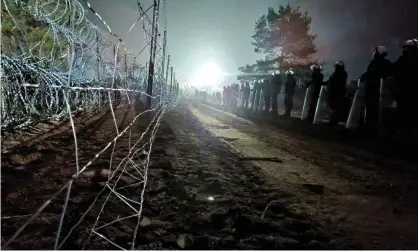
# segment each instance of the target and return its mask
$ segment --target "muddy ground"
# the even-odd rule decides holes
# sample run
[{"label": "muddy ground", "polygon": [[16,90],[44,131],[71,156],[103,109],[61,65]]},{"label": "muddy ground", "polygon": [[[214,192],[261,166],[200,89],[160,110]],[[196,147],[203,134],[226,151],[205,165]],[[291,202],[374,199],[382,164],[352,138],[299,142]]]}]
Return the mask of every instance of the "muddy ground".
[{"label": "muddy ground", "polygon": [[311,125],[294,118],[284,118],[280,116],[268,116],[239,109],[228,110],[236,115],[203,104],[195,103],[194,113],[205,121],[208,126],[212,124],[229,130],[212,130],[213,134],[228,138],[229,144],[241,154],[268,158],[274,156],[281,158],[282,162],[277,165],[266,164],[266,162],[254,162],[270,179],[271,185],[282,191],[288,191],[294,195],[286,201],[290,208],[308,214],[338,238],[339,242],[347,243],[356,242],[363,248],[374,249],[416,248],[418,245],[415,237],[418,230],[418,216],[416,212],[418,195],[418,173],[415,148],[410,149],[411,142],[391,144],[383,139],[372,141],[364,140],[360,141],[357,132],[348,132],[340,128],[331,128],[325,125]]},{"label": "muddy ground", "polygon": [[[165,114],[155,139],[151,152],[141,222],[135,244],[137,249],[282,249],[365,248],[418,248],[418,241],[414,238],[417,232],[418,176],[413,163],[389,159],[345,145],[304,135],[294,135],[278,126],[255,119],[251,121],[192,102],[182,102],[177,108]],[[2,243],[8,239],[35,210],[67,181],[74,170],[74,145],[70,128],[64,120],[63,124],[39,127],[44,129],[5,136],[2,143]],[[74,183],[61,236],[65,236],[73,225],[77,223],[102,189],[107,177],[100,174],[110,166],[110,148]],[[115,136],[115,125],[110,113],[106,110],[96,115],[79,115],[76,119],[81,164],[86,163]],[[64,196],[62,193],[20,235],[9,247],[13,249],[52,249]],[[111,243],[95,234],[86,242],[107,194],[99,195],[95,204],[63,245],[61,249],[116,249]],[[138,218],[130,218],[102,228],[98,232],[120,247],[130,249]],[[125,157],[131,144],[140,138],[150,122],[146,117],[140,117],[131,129],[131,139],[126,135],[118,139],[112,162],[113,167]],[[112,195],[99,221],[99,226],[133,214],[132,210]],[[144,107],[123,106],[115,110],[118,127],[124,129]],[[136,201],[140,200],[140,190],[137,186],[124,189],[124,195]],[[147,142],[153,136],[149,131],[142,141]],[[19,144],[19,137],[27,139],[23,144]]]}]

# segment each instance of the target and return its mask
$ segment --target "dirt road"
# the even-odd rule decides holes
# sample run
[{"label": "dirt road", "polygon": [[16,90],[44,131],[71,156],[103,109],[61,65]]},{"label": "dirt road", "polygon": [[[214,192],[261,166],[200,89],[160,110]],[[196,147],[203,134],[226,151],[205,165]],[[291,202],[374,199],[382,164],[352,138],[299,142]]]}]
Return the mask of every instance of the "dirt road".
[{"label": "dirt road", "polygon": [[[276,127],[266,125],[260,126],[252,122],[210,107],[205,105],[197,104],[191,110],[215,136],[223,138],[229,145],[243,156],[253,159],[252,163],[263,170],[264,176],[279,193],[286,193],[290,196],[283,197],[279,195],[275,197],[289,208],[321,224],[328,234],[335,236],[339,243],[353,243],[367,249],[377,248],[382,249],[409,248],[417,248],[416,232],[418,233],[418,171],[414,164],[390,159],[383,156],[379,156],[357,149],[348,149],[344,144],[332,143],[305,135],[305,136],[294,137]],[[280,161],[268,161],[276,157]]]},{"label": "dirt road", "polygon": [[[364,248],[416,248],[418,190],[417,175],[413,168],[407,163],[389,161],[382,157],[372,156],[358,160],[344,146],[301,137],[294,137],[275,127],[257,124],[206,106],[184,102],[166,114],[153,144],[148,170],[141,222],[134,247],[138,249],[281,249]],[[2,242],[8,239],[37,208],[68,179],[74,170],[74,149],[70,127],[59,127],[21,145],[15,143],[2,155]],[[114,196],[110,198],[98,222],[101,234],[110,238],[106,240],[97,235],[88,238],[106,197],[100,192],[107,177],[102,175],[102,170],[121,161],[134,141],[140,138],[149,122],[141,119],[133,125],[130,138],[126,135],[118,139],[112,163],[110,150],[104,152],[89,170],[92,175],[79,178],[72,189],[64,224],[62,236],[66,235],[75,223],[80,222],[62,249],[116,249],[108,240],[127,250],[132,246],[132,236],[139,221],[135,217],[110,225],[105,224],[110,221],[132,215],[132,210]],[[27,227],[10,247],[16,249],[52,249],[63,200],[63,194],[55,200]],[[115,125],[111,114],[106,112],[94,116],[78,117],[80,162],[84,164],[115,136]],[[114,111],[118,128],[124,128],[138,112],[139,107],[125,107]],[[140,201],[140,190],[127,179],[124,195],[131,200]],[[95,205],[84,215],[92,201]]]},{"label": "dirt road", "polygon": [[[279,191],[268,184],[268,179],[259,168],[236,152],[220,138],[212,135],[190,111],[188,104],[182,104],[167,114],[160,126],[157,137],[154,142],[149,167],[141,221],[135,245],[139,249],[176,249],[180,248],[195,249],[298,249],[335,248],[347,246],[337,242],[316,222],[288,207],[285,201],[278,201],[277,198],[286,198],[293,196],[285,191]],[[23,147],[10,148],[3,157],[2,212],[2,235],[4,243],[38,207],[67,180],[74,163],[73,146],[70,142],[71,132],[55,134]],[[89,236],[106,197],[101,191],[106,177],[96,176],[77,179],[72,190],[62,235],[65,236],[76,223],[80,222],[62,248],[67,249],[116,249],[111,243],[97,235]],[[53,247],[57,226],[64,197],[59,195],[19,236],[9,247],[16,249],[49,249]],[[98,222],[101,234],[119,247],[130,248],[134,231],[138,222],[134,217],[109,225],[105,223],[131,215],[132,211],[123,203],[113,196],[109,200]],[[101,146],[113,137],[106,134],[114,129],[113,119],[108,113],[79,132],[80,152],[83,160],[97,152],[96,146]],[[125,155],[129,144],[127,136],[118,140],[114,158],[115,164]],[[133,108],[116,110],[116,118],[122,128],[124,121],[130,121],[135,113]],[[108,168],[110,152],[106,151],[90,170],[96,172]],[[125,189],[125,195],[130,199],[139,201],[139,190],[133,187]],[[144,129],[140,121],[132,130],[132,140],[137,139]],[[90,204],[95,201],[94,206],[84,215]]]}]

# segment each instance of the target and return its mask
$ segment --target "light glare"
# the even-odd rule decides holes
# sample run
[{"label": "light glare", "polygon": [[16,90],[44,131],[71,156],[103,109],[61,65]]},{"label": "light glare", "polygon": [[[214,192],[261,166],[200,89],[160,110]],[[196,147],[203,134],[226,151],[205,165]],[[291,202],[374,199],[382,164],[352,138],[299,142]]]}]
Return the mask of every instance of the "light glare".
[{"label": "light glare", "polygon": [[205,87],[214,86],[220,83],[224,75],[220,67],[214,62],[208,62],[204,64],[195,72],[195,73],[191,82],[193,86],[200,87]]}]

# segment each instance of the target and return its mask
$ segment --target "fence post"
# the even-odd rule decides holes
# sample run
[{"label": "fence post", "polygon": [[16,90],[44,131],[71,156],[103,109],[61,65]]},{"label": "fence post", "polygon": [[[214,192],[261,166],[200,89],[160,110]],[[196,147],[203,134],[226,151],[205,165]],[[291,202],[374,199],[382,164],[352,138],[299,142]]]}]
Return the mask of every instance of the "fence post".
[{"label": "fence post", "polygon": [[158,31],[158,25],[156,25],[158,21],[159,8],[160,0],[154,0],[154,7],[153,14],[152,27],[151,46],[151,50],[149,62],[148,76],[147,91],[147,97],[146,108],[147,110],[151,108],[152,98],[151,99],[152,93],[154,74],[154,68],[156,52],[157,41]]},{"label": "fence post", "polygon": [[160,81],[161,95],[160,99],[162,99],[163,90],[163,86],[165,85],[164,77],[165,63],[166,52],[167,36],[167,30],[164,31],[163,46],[163,51],[161,67],[161,74]]},{"label": "fence post", "polygon": [[96,69],[96,73],[97,81],[99,81],[100,75],[100,61],[99,52],[100,54],[99,47],[99,39],[97,29],[96,32],[96,55],[97,53],[96,58],[96,64],[97,62]]},{"label": "fence post", "polygon": [[[117,46],[113,45],[113,57],[114,63],[113,68],[114,66],[116,70],[117,64],[117,58],[116,47]],[[115,81],[119,81],[116,78],[116,76],[113,76],[113,82],[111,86],[111,88],[115,88]],[[114,97],[114,103],[117,99],[117,95],[115,91],[113,91]],[[111,101],[110,99],[109,102]]]},{"label": "fence post", "polygon": [[179,91],[179,83],[180,82],[176,81],[176,98],[178,101]]},{"label": "fence post", "polygon": [[171,98],[172,91],[173,85],[173,79],[174,75],[173,71],[173,67],[171,67],[171,72],[170,87],[170,92],[169,90],[170,100]]},{"label": "fence post", "polygon": [[170,64],[170,55],[168,55],[167,66],[165,80],[164,78],[165,85],[165,89],[167,93],[167,96],[169,92],[168,91],[169,84],[168,83],[169,66]]},{"label": "fence post", "polygon": [[174,97],[175,88],[176,80],[176,74],[174,71],[173,75],[172,86],[172,91],[171,92]]}]

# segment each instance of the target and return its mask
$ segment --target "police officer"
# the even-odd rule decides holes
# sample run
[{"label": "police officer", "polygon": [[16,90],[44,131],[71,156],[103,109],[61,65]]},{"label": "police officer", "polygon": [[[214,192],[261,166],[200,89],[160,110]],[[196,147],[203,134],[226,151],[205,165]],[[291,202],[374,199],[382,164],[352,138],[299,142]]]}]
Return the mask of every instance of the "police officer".
[{"label": "police officer", "polygon": [[259,80],[255,80],[254,83],[254,85],[252,91],[251,109],[254,110],[256,106],[257,92],[257,91],[259,87]]},{"label": "police officer", "polygon": [[243,106],[244,108],[248,108],[249,105],[250,93],[251,92],[249,82],[246,82],[244,87],[243,90]]},{"label": "police officer", "polygon": [[321,71],[322,71],[321,65],[315,64],[311,66],[311,72],[312,70],[311,79],[309,83],[308,82],[308,87],[313,86],[313,93],[310,105],[308,116],[308,121],[313,121],[315,114],[318,100],[320,92],[321,87],[323,84],[323,80],[324,76]]},{"label": "police officer", "polygon": [[291,111],[293,108],[293,98],[295,90],[296,84],[296,79],[292,70],[293,69],[289,69],[286,73],[285,92],[284,104],[285,108],[285,116],[289,116],[291,115]]},{"label": "police officer", "polygon": [[361,81],[365,83],[365,99],[366,115],[365,122],[364,126],[369,136],[372,136],[376,134],[378,129],[379,115],[380,91],[380,85],[381,79],[387,78],[391,74],[391,70],[392,66],[391,62],[386,58],[388,53],[386,48],[383,46],[375,46],[373,49],[373,57],[367,68],[367,71],[361,76]]},{"label": "police officer", "polygon": [[256,86],[256,90],[255,103],[255,111],[259,111],[261,109],[260,104],[261,92],[263,88],[264,82],[264,80],[262,79],[260,80],[259,80]]},{"label": "police officer", "polygon": [[413,122],[417,119],[412,115],[417,106],[414,103],[414,99],[418,92],[418,39],[409,39],[404,43],[402,54],[394,64],[394,73],[396,81],[396,87],[394,95],[397,105],[397,115],[398,129],[401,134],[408,135],[411,129],[417,124]]},{"label": "police officer", "polygon": [[331,111],[331,118],[329,123],[332,125],[338,124],[338,123],[341,118],[344,107],[345,96],[347,79],[348,75],[345,69],[345,64],[341,61],[337,61],[334,66],[334,71],[329,78],[328,83],[328,104]]},{"label": "police officer", "polygon": [[263,91],[264,100],[265,108],[264,112],[268,112],[270,111],[272,94],[272,87],[273,83],[272,76],[269,76],[264,79],[262,87]]},{"label": "police officer", "polygon": [[239,96],[240,90],[240,85],[238,84],[233,84],[233,106],[236,107],[238,106],[238,101],[240,94]]},{"label": "police officer", "polygon": [[272,104],[272,112],[275,114],[279,113],[278,112],[278,96],[280,93],[282,86],[282,79],[280,75],[280,71],[279,70],[275,70],[273,73],[271,83],[272,87],[271,85]]},{"label": "police officer", "polygon": [[222,101],[223,99],[222,104],[223,106],[227,106],[228,104],[228,91],[227,86],[223,86],[223,90]]}]

